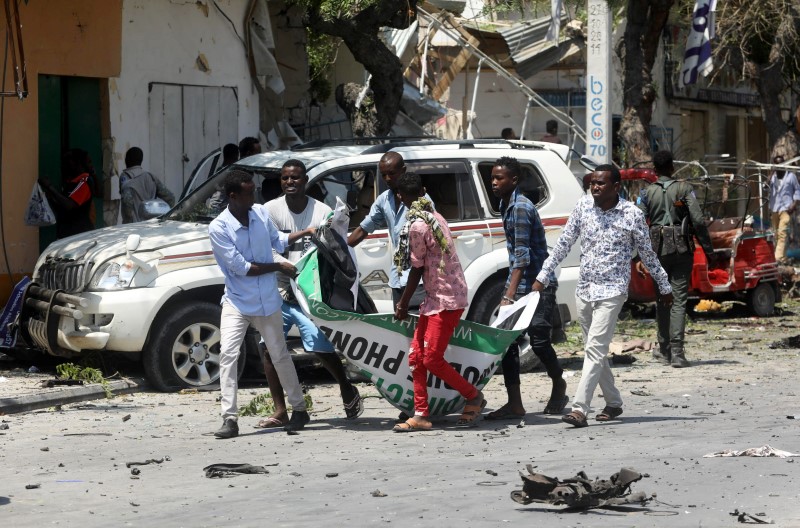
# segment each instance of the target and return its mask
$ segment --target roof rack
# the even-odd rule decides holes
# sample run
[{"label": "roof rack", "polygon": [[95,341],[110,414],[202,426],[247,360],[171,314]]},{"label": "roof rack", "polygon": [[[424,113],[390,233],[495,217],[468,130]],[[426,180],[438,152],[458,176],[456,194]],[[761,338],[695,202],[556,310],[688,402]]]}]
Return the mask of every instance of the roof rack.
[{"label": "roof rack", "polygon": [[469,139],[451,140],[431,138],[426,141],[405,141],[394,143],[378,144],[365,150],[364,154],[387,152],[395,148],[402,147],[407,147],[424,146],[434,144],[438,146],[450,145],[456,146],[460,149],[469,149],[481,145],[495,145],[500,144],[507,145],[515,149],[531,148],[536,149],[543,149],[545,148],[541,145],[531,141],[506,140],[498,138],[494,139]]},{"label": "roof rack", "polygon": [[383,137],[360,137],[336,139],[324,139],[314,140],[291,147],[291,151],[300,151],[317,149],[322,147],[341,146],[374,145],[410,141],[420,141],[438,139],[434,136],[387,136]]}]

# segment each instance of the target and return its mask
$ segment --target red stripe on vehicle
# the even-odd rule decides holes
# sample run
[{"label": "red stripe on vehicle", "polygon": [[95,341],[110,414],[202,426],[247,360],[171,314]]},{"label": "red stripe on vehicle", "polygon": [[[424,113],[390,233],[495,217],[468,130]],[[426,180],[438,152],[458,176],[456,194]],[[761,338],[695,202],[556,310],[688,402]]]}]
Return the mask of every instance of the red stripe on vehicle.
[{"label": "red stripe on vehicle", "polygon": [[161,261],[166,260],[186,258],[196,257],[209,256],[213,255],[212,251],[205,251],[203,252],[189,253],[183,254],[179,254],[162,257]]}]

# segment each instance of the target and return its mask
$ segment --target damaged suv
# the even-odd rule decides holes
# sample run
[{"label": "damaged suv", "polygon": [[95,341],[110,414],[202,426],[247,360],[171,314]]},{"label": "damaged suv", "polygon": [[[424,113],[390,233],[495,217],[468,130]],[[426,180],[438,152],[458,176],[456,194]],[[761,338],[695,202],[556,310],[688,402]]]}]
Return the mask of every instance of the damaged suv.
[{"label": "damaged suv", "polygon": [[[220,303],[225,280],[213,257],[208,236],[208,224],[219,212],[218,192],[228,170],[221,171],[204,181],[190,181],[188,194],[168,214],[144,222],[106,228],[60,240],[50,245],[38,260],[28,298],[20,318],[20,334],[31,346],[52,355],[70,357],[96,349],[140,355],[150,384],[162,391],[214,383],[219,377]],[[497,198],[491,193],[490,172],[495,160],[503,156],[515,156],[523,166],[525,191],[537,202],[550,246],[554,243],[582,191],[566,164],[568,149],[562,145],[494,140],[465,140],[330,146],[269,152],[246,158],[231,167],[253,173],[259,202],[274,198],[280,193],[279,174],[284,161],[293,158],[303,161],[308,169],[307,194],[332,206],[339,197],[351,208],[351,229],[360,223],[385,184],[377,171],[378,160],[390,149],[402,154],[409,171],[420,174],[437,209],[449,223],[469,287],[468,319],[487,324],[496,312],[508,273],[508,257]],[[381,312],[393,311],[388,275],[393,248],[386,230],[377,230],[355,248],[361,282]],[[564,261],[559,272],[558,300],[563,320],[575,315],[574,297],[579,261],[577,250]],[[247,339],[242,349],[256,347],[255,339]]]}]

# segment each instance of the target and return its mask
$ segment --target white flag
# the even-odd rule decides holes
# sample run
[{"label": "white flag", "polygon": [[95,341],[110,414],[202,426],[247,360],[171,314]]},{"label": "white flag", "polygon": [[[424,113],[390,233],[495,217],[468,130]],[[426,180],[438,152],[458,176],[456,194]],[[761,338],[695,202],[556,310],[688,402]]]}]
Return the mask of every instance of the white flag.
[{"label": "white flag", "polygon": [[710,39],[714,32],[713,13],[716,7],[716,0],[696,0],[693,15],[692,24],[687,41],[683,66],[679,80],[679,87],[696,83],[699,73],[706,77],[713,69]]},{"label": "white flag", "polygon": [[557,42],[560,28],[560,17],[562,5],[562,0],[551,0],[551,20],[546,37],[547,41]]}]

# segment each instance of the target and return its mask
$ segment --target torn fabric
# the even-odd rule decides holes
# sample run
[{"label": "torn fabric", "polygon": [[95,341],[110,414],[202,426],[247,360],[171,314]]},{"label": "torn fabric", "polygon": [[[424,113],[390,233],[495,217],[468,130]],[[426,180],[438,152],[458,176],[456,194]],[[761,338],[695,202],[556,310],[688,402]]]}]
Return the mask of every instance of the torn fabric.
[{"label": "torn fabric", "polygon": [[784,458],[800,456],[800,454],[777,449],[774,448],[769,445],[764,445],[764,446],[745,449],[739,451],[731,449],[712,453],[704,455],[703,458],[718,457],[737,457],[741,456],[756,457],[773,457]]}]

